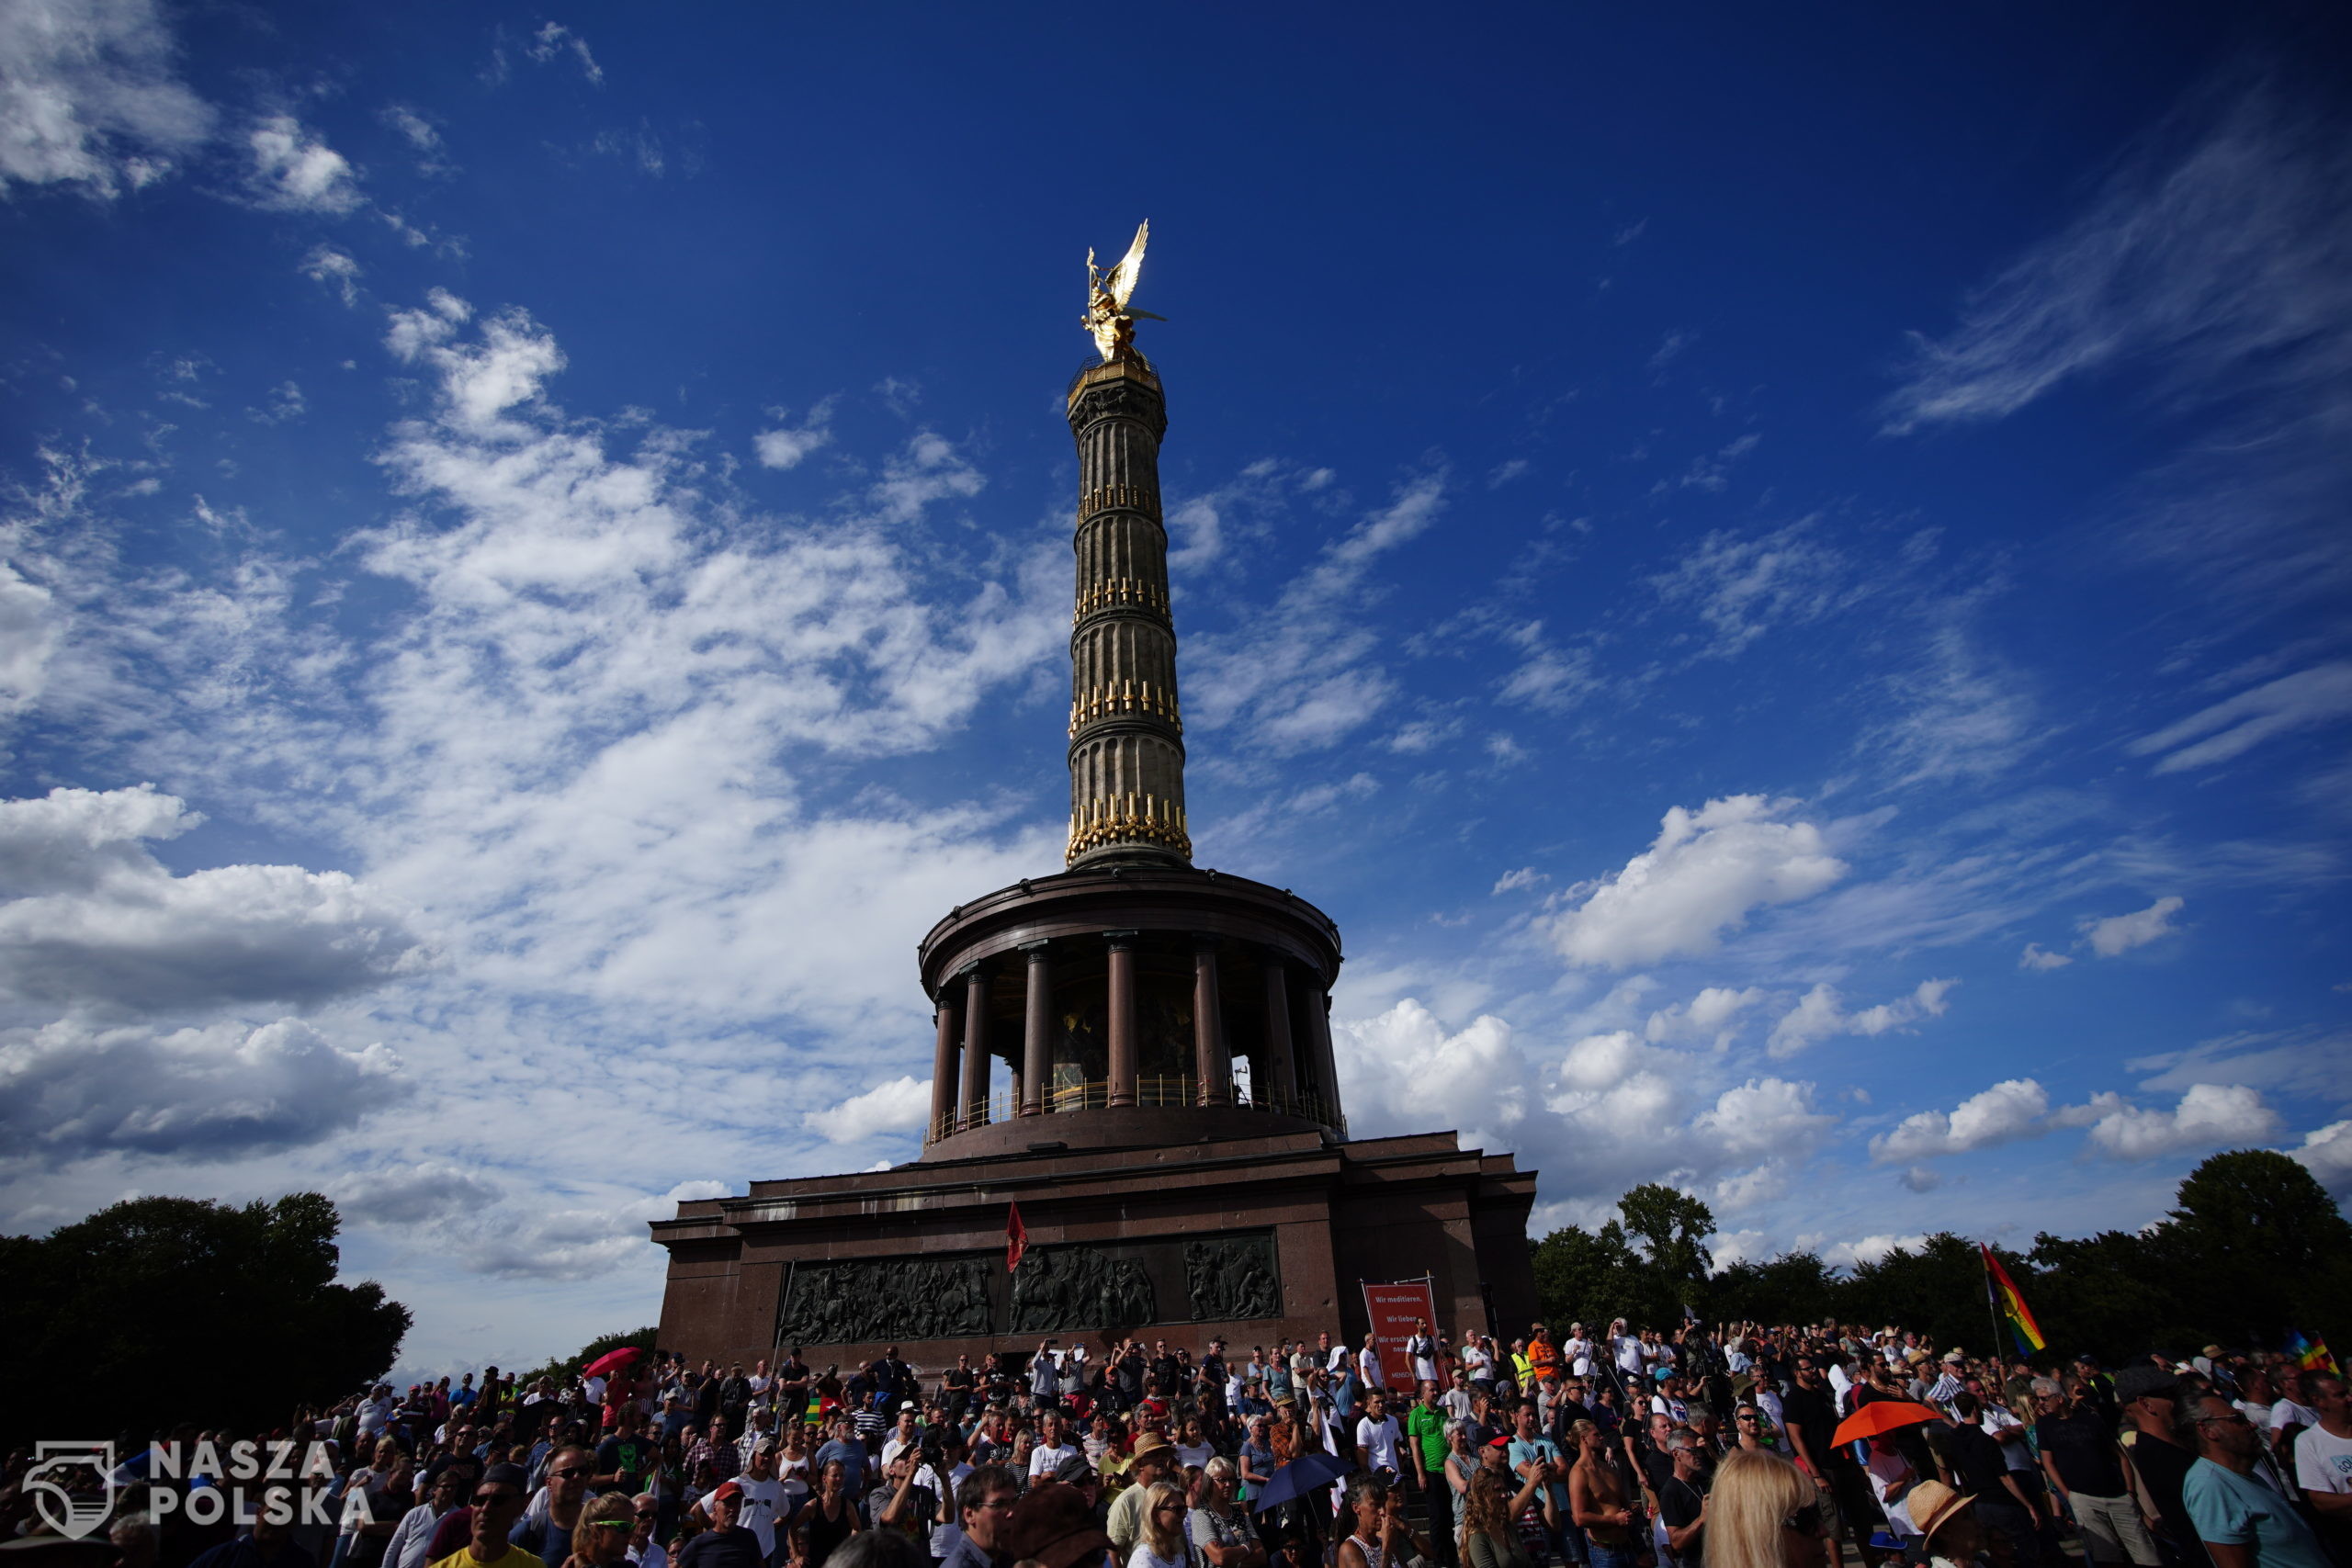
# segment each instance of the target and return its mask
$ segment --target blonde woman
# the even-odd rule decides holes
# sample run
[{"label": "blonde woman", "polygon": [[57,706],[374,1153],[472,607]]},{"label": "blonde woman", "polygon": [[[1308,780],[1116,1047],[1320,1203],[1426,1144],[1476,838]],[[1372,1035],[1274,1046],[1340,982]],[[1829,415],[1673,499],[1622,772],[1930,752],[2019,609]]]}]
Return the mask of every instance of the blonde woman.
[{"label": "blonde woman", "polygon": [[1828,1568],[1824,1515],[1819,1494],[1813,1481],[1787,1460],[1766,1450],[1741,1449],[1728,1454],[1719,1462],[1708,1498],[1704,1568]]},{"label": "blonde woman", "polygon": [[596,1496],[582,1511],[573,1532],[571,1554],[566,1568],[610,1568],[625,1559],[635,1525],[633,1498],[617,1491]]},{"label": "blonde woman", "polygon": [[1192,1559],[1185,1531],[1186,1506],[1182,1490],[1170,1481],[1151,1483],[1144,1500],[1137,1540],[1126,1568],[1192,1568]]}]

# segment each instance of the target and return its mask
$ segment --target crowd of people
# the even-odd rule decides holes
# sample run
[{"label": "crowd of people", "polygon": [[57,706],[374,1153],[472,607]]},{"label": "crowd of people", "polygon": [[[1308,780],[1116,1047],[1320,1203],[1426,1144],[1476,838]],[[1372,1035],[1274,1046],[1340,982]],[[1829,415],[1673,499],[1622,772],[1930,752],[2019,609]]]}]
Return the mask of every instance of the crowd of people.
[{"label": "crowd of people", "polygon": [[[2264,1352],[2151,1356],[2120,1367],[1973,1354],[1897,1328],[1687,1324],[1668,1333],[1618,1323],[1532,1328],[1507,1345],[1475,1331],[1455,1341],[1422,1324],[1400,1342],[1173,1346],[1163,1338],[1060,1343],[922,1372],[890,1349],[864,1366],[812,1368],[799,1350],[745,1368],[641,1353],[609,1373],[523,1383],[495,1369],[405,1391],[378,1385],[265,1435],[311,1456],[277,1491],[320,1494],[324,1506],[204,1520],[187,1494],[226,1478],[122,1466],[110,1535],[111,1568],[1838,1568],[1849,1552],[1864,1568],[2056,1568],[2062,1557],[2144,1568],[2352,1568],[2352,1413],[2342,1377]],[[1,1550],[39,1543],[42,1530],[21,1453],[0,1474]],[[226,1451],[235,1434],[188,1429],[156,1436],[198,1456]],[[1884,1429],[1840,1442],[1848,1420]]]}]

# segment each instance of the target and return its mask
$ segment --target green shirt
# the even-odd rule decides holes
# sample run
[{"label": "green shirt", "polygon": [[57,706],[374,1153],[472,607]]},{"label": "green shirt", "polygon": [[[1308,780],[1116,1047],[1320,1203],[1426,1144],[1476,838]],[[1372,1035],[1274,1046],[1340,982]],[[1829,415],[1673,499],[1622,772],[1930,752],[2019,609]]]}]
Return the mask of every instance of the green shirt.
[{"label": "green shirt", "polygon": [[1424,1467],[1431,1472],[1442,1472],[1449,1450],[1444,1427],[1449,1417],[1443,1408],[1417,1404],[1408,1411],[1406,1426],[1408,1436],[1419,1441]]}]

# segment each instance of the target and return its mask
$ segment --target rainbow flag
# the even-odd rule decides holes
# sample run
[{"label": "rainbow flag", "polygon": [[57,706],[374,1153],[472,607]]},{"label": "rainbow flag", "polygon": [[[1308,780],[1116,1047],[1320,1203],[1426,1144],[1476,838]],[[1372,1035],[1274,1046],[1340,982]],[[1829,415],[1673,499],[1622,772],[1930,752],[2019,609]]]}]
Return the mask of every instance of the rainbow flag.
[{"label": "rainbow flag", "polygon": [[1987,1272],[1988,1285],[1999,1313],[2007,1318],[2022,1357],[2045,1349],[2045,1339],[2019,1291],[1988,1245],[1979,1244]]},{"label": "rainbow flag", "polygon": [[2333,1373],[2339,1371],[2335,1359],[2322,1336],[2308,1337],[2297,1331],[2290,1334],[2287,1348],[2289,1354],[2294,1356],[2301,1371],[2324,1371]]}]

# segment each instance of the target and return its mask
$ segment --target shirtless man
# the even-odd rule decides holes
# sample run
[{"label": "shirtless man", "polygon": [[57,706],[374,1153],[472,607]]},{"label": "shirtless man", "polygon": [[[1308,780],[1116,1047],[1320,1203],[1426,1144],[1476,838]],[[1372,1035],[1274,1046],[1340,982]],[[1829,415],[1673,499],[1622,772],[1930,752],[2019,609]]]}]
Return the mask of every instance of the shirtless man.
[{"label": "shirtless man", "polygon": [[1608,1438],[1594,1423],[1581,1420],[1573,1423],[1570,1435],[1578,1447],[1578,1456],[1567,1473],[1573,1522],[1587,1531],[1592,1542],[1590,1568],[1633,1568],[1639,1540],[1623,1481],[1610,1464]]}]

